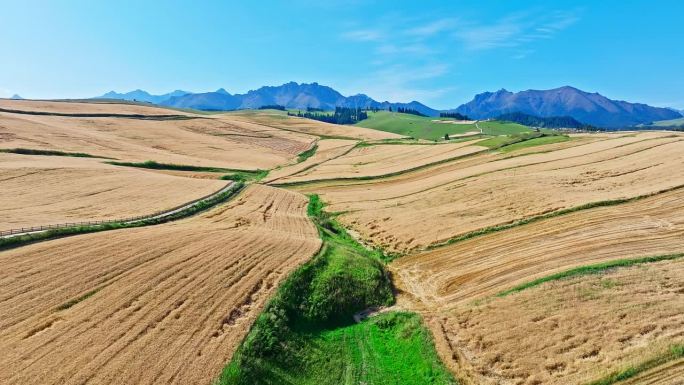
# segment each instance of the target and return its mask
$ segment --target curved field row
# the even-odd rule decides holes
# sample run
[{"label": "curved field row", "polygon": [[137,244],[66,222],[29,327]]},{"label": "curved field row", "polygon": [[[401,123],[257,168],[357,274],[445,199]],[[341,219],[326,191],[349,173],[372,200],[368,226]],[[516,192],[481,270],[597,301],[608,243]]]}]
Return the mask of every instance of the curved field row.
[{"label": "curved field row", "polygon": [[151,105],[147,106],[123,101],[119,102],[87,101],[62,101],[40,100],[22,100],[0,99],[0,108],[42,113],[83,114],[118,114],[141,115],[180,115],[193,116],[193,114],[167,109],[161,108]]},{"label": "curved field row", "polygon": [[394,262],[391,266],[407,292],[416,297],[422,304],[431,309],[451,307],[480,298],[495,294],[519,284],[573,267],[624,258],[675,253],[684,250],[684,188],[617,206],[592,209],[569,214],[464,241],[427,252],[404,257]]},{"label": "curved field row", "polygon": [[355,126],[332,124],[309,119],[287,116],[285,111],[271,110],[241,110],[220,115],[231,119],[258,123],[258,124],[280,130],[285,130],[317,136],[330,139],[347,139],[370,140],[393,139],[403,138],[404,136],[382,131]]},{"label": "curved field row", "polygon": [[551,152],[509,158],[493,161],[489,153],[469,159],[413,173],[411,179],[380,180],[361,185],[297,186],[296,190],[319,193],[332,211],[344,212],[340,220],[361,234],[363,238],[388,249],[402,251],[413,250],[482,228],[593,202],[643,195],[684,184],[684,142],[680,136],[659,138],[656,134],[649,133],[640,136],[609,139]]},{"label": "curved field row", "polygon": [[[437,339],[441,357],[469,384],[535,384],[584,385],[603,378],[612,373],[636,366],[647,360],[667,354],[671,346],[684,343],[684,260],[676,260],[618,269],[604,273],[551,282],[505,297],[470,306],[463,306],[446,313],[430,315],[429,322]],[[675,379],[682,368],[675,363],[658,367],[629,383],[679,384]]]},{"label": "curved field row", "polygon": [[153,227],[110,231],[50,241],[0,253],[3,272],[0,281],[0,383],[31,384],[39,377],[42,384],[119,383],[152,384],[210,383],[229,359],[274,289],[293,269],[314,254],[320,246],[317,230],[306,216],[306,198],[298,194],[254,184],[232,202],[190,219]]},{"label": "curved field row", "polygon": [[631,379],[616,383],[619,385],[681,385],[684,381],[684,358],[680,359],[655,368],[648,371]]},{"label": "curved field row", "polygon": [[[671,138],[677,134],[653,133],[636,136],[590,137],[586,140],[574,140],[561,143],[564,147],[551,151],[560,144],[551,144],[518,151],[511,154],[502,154],[495,152],[487,152],[471,157],[387,177],[365,180],[352,180],[340,182],[334,180],[314,182],[292,187],[302,191],[315,190],[330,194],[343,189],[353,192],[367,190],[371,184],[378,193],[378,200],[388,200],[424,192],[444,186],[455,181],[484,174],[534,165],[541,165],[558,161],[580,158],[592,154],[599,154],[612,151],[616,148],[637,144],[636,151],[644,147],[650,146],[649,141],[664,137]],[[406,190],[400,192],[394,187],[400,185]],[[524,151],[535,149],[531,153]],[[369,197],[363,201],[373,199]],[[346,203],[345,199],[340,203]]]},{"label": "curved field row", "polygon": [[390,174],[416,168],[425,165],[462,157],[471,154],[484,151],[485,147],[474,145],[470,142],[459,142],[461,143],[434,145],[404,145],[400,144],[384,145],[380,144],[369,146],[358,147],[343,156],[325,162],[312,168],[280,180],[277,183],[295,183],[316,180],[363,177],[370,177]]},{"label": "curved field row", "polygon": [[353,148],[359,142],[355,141],[342,139],[326,139],[317,141],[317,148],[314,155],[302,162],[282,167],[269,173],[268,177],[264,179],[264,183],[269,183],[277,181],[288,180],[287,176],[295,175],[303,171],[314,167],[317,165],[345,154]]},{"label": "curved field row", "polygon": [[[104,117],[89,118],[17,114],[0,112],[0,148],[24,148],[78,152],[136,162],[151,160],[158,162],[243,169],[269,169],[289,162],[311,145],[315,138],[308,135],[275,129],[251,122],[243,122],[224,115],[214,115],[182,120],[159,120],[127,119]],[[128,111],[132,105],[103,104],[114,111]],[[146,107],[144,109],[157,110],[167,114],[169,110]],[[54,105],[71,104],[73,103],[48,102]]]},{"label": "curved field row", "polygon": [[0,230],[68,222],[117,219],[150,214],[175,207],[192,200],[205,196],[221,189],[227,182],[219,180],[195,179],[168,175],[137,169],[117,167],[102,163],[96,159],[64,157],[30,156],[0,153],[0,208]]}]

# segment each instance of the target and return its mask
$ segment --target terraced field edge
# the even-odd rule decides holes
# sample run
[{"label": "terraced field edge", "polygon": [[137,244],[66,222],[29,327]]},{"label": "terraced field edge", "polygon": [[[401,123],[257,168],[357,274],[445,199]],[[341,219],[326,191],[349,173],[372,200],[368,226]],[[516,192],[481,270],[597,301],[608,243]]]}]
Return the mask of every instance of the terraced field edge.
[{"label": "terraced field edge", "polygon": [[429,333],[418,315],[404,312],[387,312],[354,324],[353,315],[361,310],[392,305],[395,301],[390,278],[384,267],[380,251],[367,249],[357,243],[331,215],[323,212],[323,204],[317,195],[311,195],[307,212],[318,228],[322,243],[321,249],[316,256],[293,272],[283,283],[257,319],[230,362],[215,381],[215,385],[306,384],[328,385],[370,383],[433,384],[456,384],[455,380],[439,360]]},{"label": "terraced field edge", "polygon": [[508,223],[486,227],[454,237],[445,241],[434,243],[426,247],[426,251],[449,245],[492,233],[498,232],[563,215],[570,214],[579,211],[596,208],[614,206],[633,202],[680,189],[684,188],[684,184],[673,187],[629,198],[623,198],[593,202],[577,206],[551,212],[518,220]]},{"label": "terraced field edge", "polygon": [[680,358],[684,358],[684,344],[674,344],[667,351],[655,357],[637,364],[637,365],[628,367],[619,371],[614,372],[603,378],[589,383],[586,385],[612,385],[634,377],[646,371]]},{"label": "terraced field edge", "polygon": [[24,155],[31,155],[54,156],[79,157],[88,158],[113,159],[106,157],[93,155],[85,153],[75,152],[67,152],[55,150],[43,150],[39,149],[19,148],[10,148],[8,149],[0,149],[0,153],[10,153]]},{"label": "terraced field edge", "polygon": [[621,259],[597,264],[582,266],[530,281],[519,285],[507,290],[497,293],[496,296],[501,297],[543,284],[543,283],[573,277],[600,273],[611,269],[625,267],[642,264],[660,262],[658,261],[674,260],[684,257],[684,253],[672,254],[626,259]]},{"label": "terraced field edge", "polygon": [[0,250],[18,247],[31,243],[75,235],[89,233],[118,229],[140,227],[154,225],[168,222],[188,217],[199,213],[205,211],[214,206],[227,201],[241,191],[244,186],[243,182],[236,182],[227,190],[210,198],[202,200],[182,210],[167,216],[157,218],[143,219],[138,221],[124,222],[112,222],[94,225],[78,226],[58,228],[36,233],[20,235],[4,238],[0,238]]}]

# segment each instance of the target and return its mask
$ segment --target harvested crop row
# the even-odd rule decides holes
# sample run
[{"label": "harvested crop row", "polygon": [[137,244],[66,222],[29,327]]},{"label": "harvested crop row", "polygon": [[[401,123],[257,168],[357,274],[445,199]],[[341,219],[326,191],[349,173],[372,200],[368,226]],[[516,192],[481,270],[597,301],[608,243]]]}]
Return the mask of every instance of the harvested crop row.
[{"label": "harvested crop row", "polygon": [[321,163],[340,156],[348,152],[357,143],[356,141],[339,139],[326,139],[317,141],[317,147],[314,155],[302,162],[283,167],[275,170],[271,172],[264,182],[268,183],[276,181],[280,181],[287,180],[289,175],[295,175],[303,171],[313,167]]},{"label": "harvested crop row", "polygon": [[[441,357],[450,363],[468,384],[542,384],[585,385],[630,368],[637,368],[646,361],[667,357],[673,346],[684,344],[684,259],[669,261],[617,269],[606,273],[550,282],[503,298],[497,298],[482,304],[463,306],[440,315],[429,316],[429,323],[439,343]],[[657,366],[642,377],[635,378],[634,384],[681,384],[681,366],[674,362]]]},{"label": "harvested crop row", "polygon": [[124,101],[116,102],[81,101],[77,102],[73,101],[24,100],[18,100],[2,99],[0,102],[0,108],[45,113],[74,113],[105,114],[109,113],[114,114],[161,115],[182,115],[193,116],[192,114],[166,109],[130,103]]},{"label": "harvested crop row", "polygon": [[680,137],[652,138],[647,136],[611,139],[547,153],[530,155],[483,163],[475,163],[470,167],[447,166],[424,170],[412,180],[400,179],[353,186],[336,185],[331,187],[305,186],[301,190],[319,192],[332,211],[345,212],[339,220],[360,233],[363,238],[391,250],[413,250],[485,227],[593,202],[642,195],[684,184],[684,142]]},{"label": "harvested crop row", "polygon": [[232,202],[191,219],[147,228],[120,230],[55,240],[0,253],[4,273],[0,279],[0,374],[0,383],[31,384],[39,377],[42,384],[112,383],[167,384],[210,383],[229,359],[271,293],[289,272],[316,252],[320,244],[317,231],[306,216],[306,199],[298,194],[254,184]]},{"label": "harvested crop row", "polygon": [[393,268],[407,292],[415,297],[429,309],[447,308],[500,292],[527,281],[574,267],[622,258],[668,254],[684,251],[684,188],[641,200],[616,206],[591,209],[557,217],[464,241],[430,251],[401,258],[393,263]]},{"label": "harvested crop row", "polygon": [[621,385],[681,385],[684,378],[684,358],[680,359],[655,368],[628,380],[618,383]]},{"label": "harvested crop row", "polygon": [[[103,117],[89,118],[16,114],[0,112],[0,148],[25,148],[74,152],[84,152],[95,155],[139,162],[149,160],[168,163],[221,167],[239,169],[269,169],[288,162],[310,146],[315,138],[308,135],[275,129],[254,123],[237,121],[223,115],[209,116],[186,120],[150,120]],[[121,104],[123,112],[130,106]],[[158,109],[168,114],[168,110]]]},{"label": "harvested crop row", "polygon": [[351,139],[370,140],[393,139],[401,138],[404,136],[386,132],[354,126],[332,124],[309,119],[294,117],[288,117],[285,112],[281,111],[267,110],[244,110],[232,112],[222,115],[232,119],[258,123],[258,124],[276,129],[287,130],[317,136],[342,139]]},{"label": "harvested crop row", "polygon": [[468,142],[434,145],[378,145],[359,147],[341,157],[326,162],[310,169],[287,178],[281,179],[278,183],[288,183],[340,178],[350,178],[383,175],[400,172],[429,164],[456,158],[485,150],[485,148]]},{"label": "harvested crop row", "polygon": [[194,179],[149,172],[143,170],[110,166],[97,159],[62,157],[30,156],[0,153],[0,211],[0,230],[34,226],[83,221],[121,219],[134,216],[149,215],[176,207],[192,200],[203,197],[219,190],[226,185],[226,181]]}]

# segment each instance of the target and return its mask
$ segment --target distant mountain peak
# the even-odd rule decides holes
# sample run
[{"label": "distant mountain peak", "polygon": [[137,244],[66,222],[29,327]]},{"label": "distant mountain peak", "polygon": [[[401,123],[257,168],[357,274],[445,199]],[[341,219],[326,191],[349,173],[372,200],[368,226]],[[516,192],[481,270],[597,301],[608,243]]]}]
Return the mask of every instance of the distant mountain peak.
[{"label": "distant mountain peak", "polygon": [[190,94],[186,91],[178,90],[165,94],[159,95],[153,95],[146,91],[141,89],[137,89],[126,93],[119,93],[112,90],[99,97],[95,97],[94,99],[112,99],[147,102],[155,104],[159,104],[164,101],[170,98]]},{"label": "distant mountain peak", "polygon": [[17,94],[13,94],[15,95],[12,95],[10,99],[15,100],[24,100],[24,98]]},{"label": "distant mountain peak", "polygon": [[170,98],[160,104],[168,106],[212,110],[254,109],[267,105],[281,105],[287,108],[297,109],[316,108],[331,110],[336,107],[373,108],[385,109],[389,108],[404,107],[415,109],[426,115],[437,116],[440,112],[430,108],[416,101],[409,103],[400,103],[378,102],[363,93],[346,97],[331,87],[322,85],[317,82],[307,83],[299,83],[291,81],[278,86],[264,86],[255,90],[251,90],[244,94],[237,94],[231,95],[221,89],[214,92],[191,94]]},{"label": "distant mountain peak", "polygon": [[476,95],[472,101],[458,107],[455,111],[476,119],[493,118],[504,114],[515,113],[521,113],[541,117],[549,117],[568,116],[584,123],[599,127],[627,127],[659,120],[673,119],[678,117],[676,112],[663,108],[653,107],[642,104],[609,99],[597,93],[589,93],[570,86],[561,87],[547,90],[528,90],[515,93],[502,89],[494,93],[487,92]]}]

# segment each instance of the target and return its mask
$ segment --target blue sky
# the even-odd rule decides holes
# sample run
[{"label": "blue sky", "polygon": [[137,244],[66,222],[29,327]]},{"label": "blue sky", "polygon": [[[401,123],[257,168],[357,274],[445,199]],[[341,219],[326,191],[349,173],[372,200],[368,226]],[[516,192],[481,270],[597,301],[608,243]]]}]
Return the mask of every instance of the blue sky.
[{"label": "blue sky", "polygon": [[378,100],[404,101],[418,100],[436,108],[452,108],[471,99],[475,93],[503,88],[514,91],[571,85],[613,98],[684,109],[684,58],[682,21],[684,1],[483,1],[314,1],[308,0],[236,2],[220,1],[0,1],[0,98],[16,93],[29,98],[70,98],[95,96],[110,90],[125,91],[141,88],[157,94],[177,89],[199,92],[225,87],[230,93],[241,93],[266,85],[276,85],[291,81],[327,84],[345,94],[365,93]]}]

